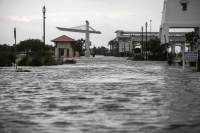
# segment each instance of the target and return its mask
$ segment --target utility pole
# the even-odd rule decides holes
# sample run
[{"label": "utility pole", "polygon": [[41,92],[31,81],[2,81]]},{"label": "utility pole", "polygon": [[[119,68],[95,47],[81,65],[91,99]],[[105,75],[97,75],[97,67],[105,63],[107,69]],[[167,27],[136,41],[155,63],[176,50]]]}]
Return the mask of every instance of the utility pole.
[{"label": "utility pole", "polygon": [[147,30],[148,26],[148,23],[146,21],[145,25],[146,29],[146,39],[145,48],[146,46],[145,55],[147,61],[147,40],[148,42],[147,37],[147,32],[148,28]]},{"label": "utility pole", "polygon": [[45,46],[45,23],[46,15],[45,17],[46,9],[44,5],[42,9],[43,15],[43,42]]},{"label": "utility pole", "polygon": [[15,66],[17,70],[17,66],[16,55],[17,48],[16,47],[16,28],[14,26],[14,41],[15,41],[14,45],[14,49],[15,61]]},{"label": "utility pole", "polygon": [[142,25],[141,31],[142,29],[142,36],[141,47],[142,57],[144,54],[144,49],[143,36],[144,29]]}]

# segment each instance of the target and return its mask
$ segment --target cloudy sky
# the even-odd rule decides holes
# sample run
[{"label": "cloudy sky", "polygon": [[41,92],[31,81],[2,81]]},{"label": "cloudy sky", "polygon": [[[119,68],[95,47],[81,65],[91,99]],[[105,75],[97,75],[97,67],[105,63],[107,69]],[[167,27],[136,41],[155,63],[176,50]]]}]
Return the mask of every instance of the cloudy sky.
[{"label": "cloudy sky", "polygon": [[46,42],[49,44],[53,44],[51,40],[61,35],[67,35],[75,39],[84,38],[86,35],[79,33],[73,33],[60,31],[55,28],[57,27],[72,27],[82,25],[85,23],[85,20],[89,20],[91,27],[101,31],[103,33],[100,35],[92,34],[91,37],[92,45],[99,46],[107,46],[108,41],[115,37],[115,31],[117,30],[140,31],[142,25],[147,21],[152,20],[152,31],[158,31],[160,25],[161,19],[161,15],[163,4],[163,0],[0,0],[0,44],[13,44],[14,40],[13,35],[13,28],[16,27],[17,29],[17,42],[30,38],[37,38],[42,39],[42,8],[44,4],[47,10],[46,17],[47,15],[46,24]]}]

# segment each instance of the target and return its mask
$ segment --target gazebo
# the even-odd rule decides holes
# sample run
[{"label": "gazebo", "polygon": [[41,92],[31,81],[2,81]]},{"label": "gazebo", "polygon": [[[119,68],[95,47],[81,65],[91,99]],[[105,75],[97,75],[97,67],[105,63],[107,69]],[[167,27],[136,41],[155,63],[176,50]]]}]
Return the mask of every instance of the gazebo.
[{"label": "gazebo", "polygon": [[74,50],[73,46],[73,44],[74,46],[76,41],[70,37],[66,36],[67,35],[63,35],[61,36],[56,38],[51,41],[55,43],[55,58],[57,61],[61,59],[62,60],[64,61],[69,58],[79,57],[80,56],[79,52]]}]

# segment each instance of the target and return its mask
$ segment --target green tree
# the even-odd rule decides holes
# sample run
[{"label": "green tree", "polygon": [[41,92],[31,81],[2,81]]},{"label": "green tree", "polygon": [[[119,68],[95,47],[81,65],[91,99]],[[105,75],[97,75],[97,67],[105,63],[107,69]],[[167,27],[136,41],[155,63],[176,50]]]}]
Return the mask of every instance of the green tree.
[{"label": "green tree", "polygon": [[30,50],[33,52],[37,52],[43,50],[44,50],[45,46],[43,42],[41,40],[37,39],[30,39],[22,41],[18,44],[17,45],[17,51],[22,51],[26,52]]},{"label": "green tree", "polygon": [[116,55],[118,54],[119,50],[119,45],[118,41],[117,41],[114,39],[110,41],[109,40],[108,44],[110,47],[110,51],[111,55],[117,56]]},{"label": "green tree", "polygon": [[9,46],[5,44],[4,45],[0,45],[0,66],[12,66],[12,63],[16,62],[15,61],[14,47],[13,46]]},{"label": "green tree", "polygon": [[[74,51],[78,51],[80,54],[80,55],[84,55],[84,46],[85,40],[81,39],[78,39],[72,46]],[[74,52],[74,53],[75,53],[76,52]]]},{"label": "green tree", "polygon": [[17,46],[17,48],[18,52],[22,52],[22,51],[26,53],[26,56],[20,60],[19,65],[26,66],[34,66],[51,65],[55,65],[55,61],[53,57],[52,56],[52,51],[55,49],[52,46],[48,45],[44,45],[42,41],[38,39],[27,39],[29,40],[21,41]]},{"label": "green tree", "polygon": [[148,51],[148,59],[151,60],[166,60],[166,45],[161,45],[160,41],[157,37],[156,39],[152,39],[149,41],[145,50]]}]

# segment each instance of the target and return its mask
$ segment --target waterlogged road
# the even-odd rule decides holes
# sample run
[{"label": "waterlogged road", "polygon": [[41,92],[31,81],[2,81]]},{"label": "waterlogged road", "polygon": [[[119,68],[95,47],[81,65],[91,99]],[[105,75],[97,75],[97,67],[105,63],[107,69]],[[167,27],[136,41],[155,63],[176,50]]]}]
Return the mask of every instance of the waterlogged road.
[{"label": "waterlogged road", "polygon": [[0,69],[0,133],[109,133],[113,132],[118,133],[200,133],[200,74],[192,72],[182,72],[180,68],[167,66],[162,62],[139,62],[127,61],[123,58],[105,57],[100,57],[89,59],[81,59],[74,65],[49,66],[29,68],[33,71],[29,73],[15,73],[12,68],[6,68]]}]

